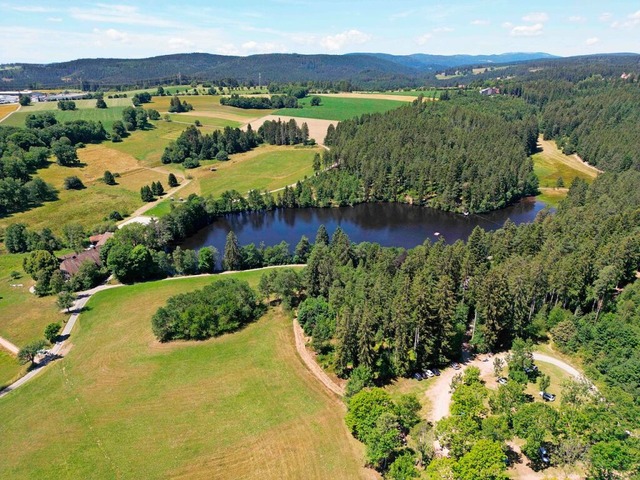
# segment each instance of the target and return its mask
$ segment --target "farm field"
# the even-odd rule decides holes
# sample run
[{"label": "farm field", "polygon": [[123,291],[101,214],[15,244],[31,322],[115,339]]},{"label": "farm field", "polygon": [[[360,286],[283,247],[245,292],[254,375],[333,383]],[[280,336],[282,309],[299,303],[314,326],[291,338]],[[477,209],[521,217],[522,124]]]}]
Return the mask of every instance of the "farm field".
[{"label": "farm field", "polygon": [[[584,163],[575,155],[566,155],[556,146],[555,141],[545,140],[540,136],[539,141],[541,151],[532,156],[534,164],[534,172],[539,180],[541,194],[537,197],[551,206],[557,206],[562,199],[565,198],[569,187],[575,178],[579,178],[583,179],[589,183],[599,174],[597,169]],[[558,188],[557,183],[559,178],[562,178],[565,187]]]},{"label": "farm field", "polygon": [[[38,177],[51,184],[58,190],[58,200],[46,203],[36,208],[0,219],[0,225],[5,227],[12,223],[23,222],[31,228],[41,229],[46,226],[59,233],[63,225],[71,221],[79,223],[88,228],[102,222],[109,213],[117,209],[122,215],[131,213],[143,204],[139,192],[141,186],[160,180],[166,188],[167,174],[141,167],[135,158],[104,146],[108,144],[90,145],[77,151],[83,165],[79,167],[62,167],[52,162],[49,167],[38,171]],[[63,185],[65,177],[77,175],[87,188],[80,190],[64,190]],[[114,173],[120,173],[121,177],[116,179],[118,185],[110,186],[103,183],[101,179],[106,169]]]},{"label": "farm field", "polygon": [[[109,107],[105,109],[99,109],[95,108],[96,100],[75,100],[77,110],[71,111],[65,111],[57,110],[57,102],[38,102],[26,107],[22,107],[19,112],[13,114],[2,122],[3,125],[24,127],[27,114],[36,113],[46,111],[53,111],[58,122],[63,122],[77,120],[84,120],[101,121],[107,131],[110,131],[114,121],[122,119],[122,112],[126,106],[131,106],[131,99],[122,98],[120,99],[104,99]],[[4,117],[0,114],[0,118]]]},{"label": "farm field", "polygon": [[[193,110],[189,112],[177,114],[171,114],[172,119],[176,119],[182,116],[189,117],[198,118],[204,123],[204,118],[214,118],[238,122],[242,124],[252,119],[258,118],[269,114],[273,110],[253,109],[243,109],[227,106],[220,105],[220,96],[199,95],[197,96],[179,96],[179,100],[188,102],[193,106]],[[171,96],[165,97],[154,97],[154,102],[146,105],[151,105],[162,113],[167,112],[171,101]]]},{"label": "farm field", "polygon": [[[0,257],[0,309],[2,313],[0,317],[0,335],[20,347],[32,341],[43,338],[43,333],[46,325],[53,322],[61,321],[66,317],[60,313],[55,305],[56,297],[37,297],[29,292],[29,287],[36,283],[23,271],[22,263],[27,254],[12,254],[2,253]],[[16,364],[13,369],[7,367],[5,359],[0,358],[0,384],[9,379],[5,376],[7,372],[16,374],[21,368],[13,358],[11,362]],[[18,271],[22,276],[15,280],[10,278],[11,271]]]},{"label": "farm field", "polygon": [[[1,400],[0,419],[4,432],[0,439],[0,475],[4,478],[170,478],[363,478],[361,447],[351,438],[343,422],[344,411],[340,401],[326,393],[321,384],[306,370],[295,350],[290,318],[279,310],[270,310],[263,318],[236,333],[201,342],[157,343],[151,334],[150,317],[170,295],[199,288],[213,281],[211,276],[134,285],[101,292],[89,301],[89,310],[81,316],[73,336],[74,347],[64,359],[54,363],[32,381]],[[256,285],[262,272],[247,272],[233,275]]]},{"label": "farm field", "polygon": [[303,108],[286,108],[275,111],[273,115],[285,115],[287,116],[341,121],[361,115],[388,111],[399,107],[404,104],[399,100],[360,98],[354,98],[353,96],[338,95],[334,96],[321,96],[321,106],[311,107],[310,103],[312,96],[299,100],[299,104]]},{"label": "farm field", "polygon": [[422,95],[426,98],[433,98],[434,94],[437,99],[440,95],[440,91],[433,89],[427,89],[425,90],[413,90],[385,92],[384,91],[385,95],[417,97],[417,96]]},{"label": "farm field", "polygon": [[17,104],[4,104],[0,105],[0,121],[6,117],[8,115],[17,110],[19,105]]},{"label": "farm field", "polygon": [[[188,172],[195,180],[179,193],[184,197],[191,193],[195,193],[218,196],[227,190],[234,189],[245,195],[251,189],[266,190],[276,190],[295,183],[307,176],[313,175],[312,161],[315,153],[322,153],[322,148],[262,145],[251,151],[231,156],[229,161],[206,161],[205,165]],[[217,171],[210,171],[213,167]]]}]

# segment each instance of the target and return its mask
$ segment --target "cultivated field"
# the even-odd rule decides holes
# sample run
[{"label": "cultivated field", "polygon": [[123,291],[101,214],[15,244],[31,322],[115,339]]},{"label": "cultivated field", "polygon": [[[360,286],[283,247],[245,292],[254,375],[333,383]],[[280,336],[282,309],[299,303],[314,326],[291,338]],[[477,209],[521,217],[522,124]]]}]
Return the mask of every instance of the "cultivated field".
[{"label": "cultivated field", "polygon": [[18,109],[19,104],[4,104],[0,105],[0,121],[1,121],[8,115],[14,112]]},{"label": "cultivated field", "polygon": [[[21,108],[19,112],[14,113],[3,121],[2,125],[16,126],[23,127],[28,114],[49,111],[54,112],[57,120],[63,122],[77,120],[86,120],[101,121],[107,131],[110,131],[114,121],[122,119],[122,112],[126,106],[132,106],[130,99],[123,98],[121,99],[104,99],[109,107],[105,109],[99,109],[95,108],[96,100],[75,100],[77,110],[71,111],[62,111],[57,109],[57,102],[37,102],[29,106]],[[4,116],[0,114],[0,119]]]},{"label": "cultivated field", "polygon": [[[239,332],[203,342],[179,342],[163,345],[156,342],[150,330],[150,315],[172,295],[211,283],[211,276],[134,285],[102,292],[92,298],[72,337],[74,347],[66,357],[50,366],[35,379],[1,400],[0,421],[4,429],[0,441],[0,476],[4,478],[185,478],[346,479],[363,477],[361,451],[344,426],[342,403],[327,393],[296,356],[290,318],[276,309]],[[261,272],[248,272],[236,275],[257,284]]]},{"label": "cultivated field", "polygon": [[325,96],[321,97],[321,106],[311,107],[310,103],[312,96],[299,100],[299,105],[303,108],[286,108],[275,111],[273,115],[282,115],[296,117],[311,118],[340,121],[364,114],[383,112],[397,108],[403,105],[402,101],[403,97],[399,96],[395,99],[382,99],[360,98],[361,94],[351,94],[359,96],[357,98],[347,95]]},{"label": "cultivated field", "polygon": [[[189,118],[188,123],[192,123],[199,118],[204,125],[205,119],[210,118],[234,121],[241,123],[245,123],[253,119],[268,115],[273,110],[253,109],[243,109],[227,106],[220,105],[220,96],[199,95],[197,96],[179,96],[180,100],[189,103],[193,106],[193,111],[179,114],[171,114],[171,119],[178,120],[182,117]],[[171,97],[154,97],[154,103],[147,105],[152,105],[162,113],[167,112],[171,101]]]},{"label": "cultivated field", "polygon": [[[566,195],[569,187],[575,178],[581,178],[590,183],[599,173],[598,169],[585,163],[576,155],[565,155],[558,148],[554,140],[544,140],[541,136],[539,139],[540,152],[532,156],[534,163],[534,172],[539,180],[541,194],[538,198],[555,207]],[[563,179],[564,187],[558,189],[557,184],[559,178]]]}]

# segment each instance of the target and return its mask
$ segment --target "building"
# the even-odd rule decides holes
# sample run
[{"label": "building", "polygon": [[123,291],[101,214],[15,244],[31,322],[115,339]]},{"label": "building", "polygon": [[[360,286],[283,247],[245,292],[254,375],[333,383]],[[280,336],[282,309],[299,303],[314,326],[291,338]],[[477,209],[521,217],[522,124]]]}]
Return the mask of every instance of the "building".
[{"label": "building", "polygon": [[98,266],[101,266],[101,262],[98,248],[91,248],[82,252],[69,254],[61,257],[61,261],[60,268],[65,275],[65,276],[70,277],[76,274],[79,270],[81,265],[85,262],[89,261],[94,263]]},{"label": "building", "polygon": [[480,90],[480,94],[486,96],[490,96],[500,94],[500,89],[498,88],[493,87],[490,87]]}]

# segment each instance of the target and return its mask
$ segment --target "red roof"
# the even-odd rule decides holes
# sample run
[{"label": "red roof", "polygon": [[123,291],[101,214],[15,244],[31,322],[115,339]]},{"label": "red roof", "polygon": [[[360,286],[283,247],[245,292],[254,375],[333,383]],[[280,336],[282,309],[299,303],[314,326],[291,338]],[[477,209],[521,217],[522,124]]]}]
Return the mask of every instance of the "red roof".
[{"label": "red roof", "polygon": [[72,276],[77,273],[83,262],[91,261],[100,267],[101,263],[98,249],[93,248],[79,253],[74,253],[66,255],[60,258],[62,261],[60,267],[61,270]]}]

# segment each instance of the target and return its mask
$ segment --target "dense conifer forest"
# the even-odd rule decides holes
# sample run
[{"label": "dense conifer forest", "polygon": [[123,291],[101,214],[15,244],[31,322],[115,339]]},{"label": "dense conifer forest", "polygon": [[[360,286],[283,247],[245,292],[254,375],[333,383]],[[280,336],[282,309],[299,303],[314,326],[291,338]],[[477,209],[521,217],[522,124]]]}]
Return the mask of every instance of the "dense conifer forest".
[{"label": "dense conifer forest", "polygon": [[326,164],[336,164],[340,172],[334,176],[346,173],[355,178],[359,185],[358,197],[365,201],[408,201],[446,210],[481,212],[501,208],[538,190],[529,155],[535,151],[538,131],[535,109],[518,99],[503,98],[469,98],[461,92],[450,101],[426,102],[419,100],[413,105],[381,114],[367,115],[340,123],[335,130],[330,129],[325,142],[331,147]]}]

